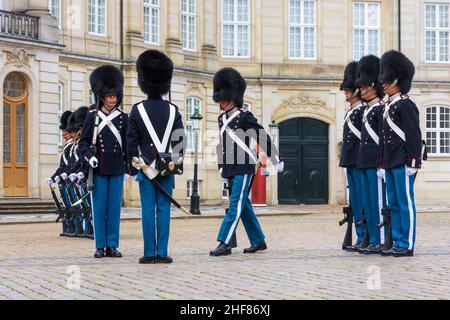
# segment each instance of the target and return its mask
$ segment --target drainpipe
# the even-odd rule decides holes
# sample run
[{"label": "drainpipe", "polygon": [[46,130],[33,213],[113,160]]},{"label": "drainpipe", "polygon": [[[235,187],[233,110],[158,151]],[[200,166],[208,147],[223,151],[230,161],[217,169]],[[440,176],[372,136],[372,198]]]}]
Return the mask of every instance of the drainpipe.
[{"label": "drainpipe", "polygon": [[124,39],[123,35],[124,31],[124,4],[123,0],[120,0],[120,51],[121,69],[123,73],[124,65]]},{"label": "drainpipe", "polygon": [[398,50],[401,51],[401,0],[398,0]]}]

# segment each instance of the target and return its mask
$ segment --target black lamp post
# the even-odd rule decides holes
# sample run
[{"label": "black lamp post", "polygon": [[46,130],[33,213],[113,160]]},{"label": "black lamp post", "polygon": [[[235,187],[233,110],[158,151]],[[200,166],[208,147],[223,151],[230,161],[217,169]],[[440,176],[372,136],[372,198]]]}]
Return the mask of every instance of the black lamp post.
[{"label": "black lamp post", "polygon": [[199,107],[197,105],[194,110],[194,114],[189,118],[192,120],[195,139],[195,143],[194,150],[195,153],[194,172],[193,191],[191,197],[190,209],[190,213],[194,215],[199,215],[201,214],[199,206],[200,204],[200,197],[198,193],[198,157],[199,139],[200,123],[203,118],[199,111]]},{"label": "black lamp post", "polygon": [[279,124],[274,120],[272,120],[272,121],[269,125],[269,127],[272,138],[274,144],[277,148],[279,147],[278,144]]}]

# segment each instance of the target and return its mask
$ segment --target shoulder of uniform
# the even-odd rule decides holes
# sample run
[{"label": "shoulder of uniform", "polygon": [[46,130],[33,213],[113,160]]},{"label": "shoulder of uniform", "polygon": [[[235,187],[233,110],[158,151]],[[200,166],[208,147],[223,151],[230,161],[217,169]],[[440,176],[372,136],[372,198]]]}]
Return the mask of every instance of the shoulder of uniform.
[{"label": "shoulder of uniform", "polygon": [[95,113],[96,111],[97,113],[97,108],[92,108],[94,109],[90,109],[89,112],[91,114]]},{"label": "shoulder of uniform", "polygon": [[176,109],[177,112],[179,109],[179,107],[173,103],[167,100],[163,100],[166,102],[170,105],[174,106]]},{"label": "shoulder of uniform", "polygon": [[222,120],[223,115],[225,115],[225,112],[221,112],[223,113],[220,113],[218,117],[218,121],[221,122]]}]

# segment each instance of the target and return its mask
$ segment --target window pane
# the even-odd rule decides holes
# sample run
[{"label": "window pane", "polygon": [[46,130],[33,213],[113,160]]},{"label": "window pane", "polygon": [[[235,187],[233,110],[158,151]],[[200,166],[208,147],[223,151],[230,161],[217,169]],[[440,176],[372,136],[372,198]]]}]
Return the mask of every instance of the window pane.
[{"label": "window pane", "polygon": [[11,150],[10,145],[11,147],[10,141],[11,135],[10,137],[11,117],[11,109],[10,105],[5,102],[4,101],[3,110],[3,148],[4,154],[3,159],[4,163],[10,163],[11,161]]},{"label": "window pane", "polygon": [[300,0],[290,0],[289,5],[289,9],[290,23],[300,24],[301,23],[300,6]]},{"label": "window pane", "polygon": [[315,1],[304,1],[304,16],[303,23],[306,24],[311,24],[311,25],[315,24]]},{"label": "window pane", "polygon": [[226,21],[234,21],[234,0],[223,0],[223,6],[222,10],[223,20]]},{"label": "window pane", "polygon": [[368,30],[368,54],[371,54],[378,55],[378,53],[379,31],[377,30]]},{"label": "window pane", "polygon": [[237,55],[240,56],[248,56],[249,34],[248,35],[249,29],[250,28],[246,25],[237,25],[238,29],[237,40],[238,50]]},{"label": "window pane", "polygon": [[354,46],[353,50],[354,54],[353,53],[354,57],[355,60],[359,60],[363,55],[364,57],[364,50],[365,46],[364,39],[364,34],[365,34],[363,29],[354,29]]},{"label": "window pane", "polygon": [[242,22],[249,22],[249,0],[237,0],[237,21]]},{"label": "window pane", "polygon": [[450,153],[450,132],[441,132],[440,135],[440,153]]},{"label": "window pane", "polygon": [[26,163],[25,158],[25,147],[26,127],[25,123],[26,121],[26,108],[25,104],[18,104],[16,107],[16,163],[21,164]]},{"label": "window pane", "polygon": [[449,26],[449,6],[444,5],[440,5],[442,6],[439,6],[439,27],[442,28],[448,28]]},{"label": "window pane", "polygon": [[437,148],[436,145],[436,132],[428,132],[426,133],[427,139],[427,152],[432,153],[436,153]]},{"label": "window pane", "polygon": [[426,34],[426,60],[431,61],[436,61],[436,32],[434,31],[427,31]]},{"label": "window pane", "polygon": [[446,107],[440,107],[440,128],[443,129],[450,129],[450,108]]},{"label": "window pane", "polygon": [[315,40],[315,28],[313,27],[305,27],[304,30],[304,57],[307,58],[314,58]]},{"label": "window pane", "polygon": [[368,4],[368,26],[371,27],[379,27],[380,23],[379,22],[379,5],[377,4]]},{"label": "window pane", "polygon": [[235,46],[234,39],[234,25],[223,25],[223,55],[228,56],[233,56],[234,54],[234,44]]},{"label": "window pane", "polygon": [[301,28],[299,27],[290,27],[290,40],[289,38],[290,44],[290,57],[299,58],[301,57],[301,40],[300,42],[301,36]]},{"label": "window pane", "polygon": [[365,25],[364,20],[365,15],[364,10],[364,4],[362,3],[354,3],[353,10],[353,21],[354,27],[362,27]]},{"label": "window pane", "polygon": [[449,61],[448,56],[449,36],[449,32],[447,31],[443,31],[439,32],[439,61]]},{"label": "window pane", "polygon": [[426,5],[426,27],[429,28],[435,28],[436,26],[436,6],[434,5]]}]

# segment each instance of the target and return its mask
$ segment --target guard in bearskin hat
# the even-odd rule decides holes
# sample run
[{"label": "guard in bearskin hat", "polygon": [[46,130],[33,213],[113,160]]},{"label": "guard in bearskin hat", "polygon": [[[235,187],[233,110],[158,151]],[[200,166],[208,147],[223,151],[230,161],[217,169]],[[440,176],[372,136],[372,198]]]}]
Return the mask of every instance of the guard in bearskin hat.
[{"label": "guard in bearskin hat", "polygon": [[126,161],[126,135],[128,119],[128,115],[119,109],[123,99],[123,92],[124,78],[122,72],[112,65],[104,65],[94,70],[90,77],[90,85],[95,97],[96,107],[89,110],[84,126],[83,133],[80,140],[79,155],[91,168],[89,173],[92,183],[88,182],[88,188],[92,189],[91,194],[92,212],[94,224],[94,231],[96,250],[94,256],[98,258],[106,257],[121,257],[122,255],[117,249],[119,245],[120,217],[124,180],[128,177],[129,170]]},{"label": "guard in bearskin hat", "polygon": [[413,256],[416,233],[416,210],[413,190],[415,178],[424,158],[422,154],[422,139],[419,121],[419,112],[417,106],[407,95],[410,90],[415,70],[413,63],[402,53],[397,51],[387,51],[381,58],[379,79],[382,83],[385,92],[389,97],[383,116],[383,127],[381,136],[380,171],[381,175],[385,174],[388,199],[391,214],[393,246],[390,250],[383,250],[382,255],[407,256]]},{"label": "guard in bearskin hat", "polygon": [[[144,245],[143,255],[138,262],[144,264],[163,263],[172,263],[173,259],[168,254],[168,246],[170,230],[170,209],[174,184],[174,174],[182,174],[182,161],[186,140],[182,117],[176,106],[162,98],[169,92],[174,68],[172,60],[162,52],[155,50],[147,50],[138,57],[137,64],[138,82],[142,91],[147,95],[147,99],[133,105],[130,115],[127,137],[128,145],[128,159],[139,171],[134,173],[139,184],[142,213],[142,225]],[[170,164],[169,167],[162,166],[164,162]],[[140,165],[136,164],[137,158]]]},{"label": "guard in bearskin hat", "polygon": [[357,239],[355,245],[346,245],[342,248],[349,251],[357,251],[363,244],[363,239],[365,231],[365,226],[357,223],[363,221],[361,210],[363,208],[362,201],[363,197],[362,193],[363,185],[362,186],[361,170],[357,168],[357,159],[359,151],[361,136],[362,119],[365,106],[361,99],[360,92],[356,85],[357,71],[357,62],[353,61],[346,66],[344,73],[344,78],[339,89],[344,91],[346,101],[350,104],[350,108],[346,114],[344,120],[343,137],[340,160],[340,167],[345,168],[346,175],[349,192],[349,201],[355,224]]},{"label": "guard in bearskin hat", "polygon": [[382,214],[385,201],[385,184],[382,177],[377,175],[377,163],[379,152],[379,143],[383,120],[384,104],[382,100],[384,96],[383,86],[379,81],[380,59],[373,55],[368,55],[361,58],[357,64],[357,77],[355,84],[359,88],[361,97],[365,104],[362,117],[361,137],[359,149],[357,157],[356,167],[361,170],[361,181],[363,188],[361,188],[362,202],[365,214],[367,226],[369,243],[368,247],[359,249],[359,253],[370,254],[379,254],[382,250],[381,244],[384,243],[384,228],[377,228],[383,218]]},{"label": "guard in bearskin hat", "polygon": [[218,247],[210,251],[210,256],[217,256],[228,255],[232,253],[231,241],[241,217],[251,245],[244,249],[244,253],[253,253],[266,250],[267,246],[264,234],[253,210],[249,195],[253,178],[256,172],[257,157],[254,151],[250,149],[250,142],[253,138],[265,152],[278,172],[282,172],[284,168],[284,163],[280,161],[277,148],[272,142],[270,137],[251,112],[242,109],[244,101],[244,95],[246,88],[246,82],[238,71],[232,68],[223,68],[216,73],[213,80],[214,91],[212,99],[219,104],[222,111],[218,119],[220,134],[220,144],[217,152],[219,157],[218,162],[222,178],[228,179],[231,191],[229,207],[222,223],[217,239],[219,243]]},{"label": "guard in bearskin hat", "polygon": [[59,128],[62,133],[62,137],[64,141],[64,145],[60,159],[60,164],[58,168],[52,176],[46,180],[49,185],[59,180],[59,176],[68,164],[69,155],[70,149],[73,143],[70,132],[68,132],[67,128],[68,120],[72,113],[72,112],[68,110],[63,113],[60,119],[60,124]]}]

